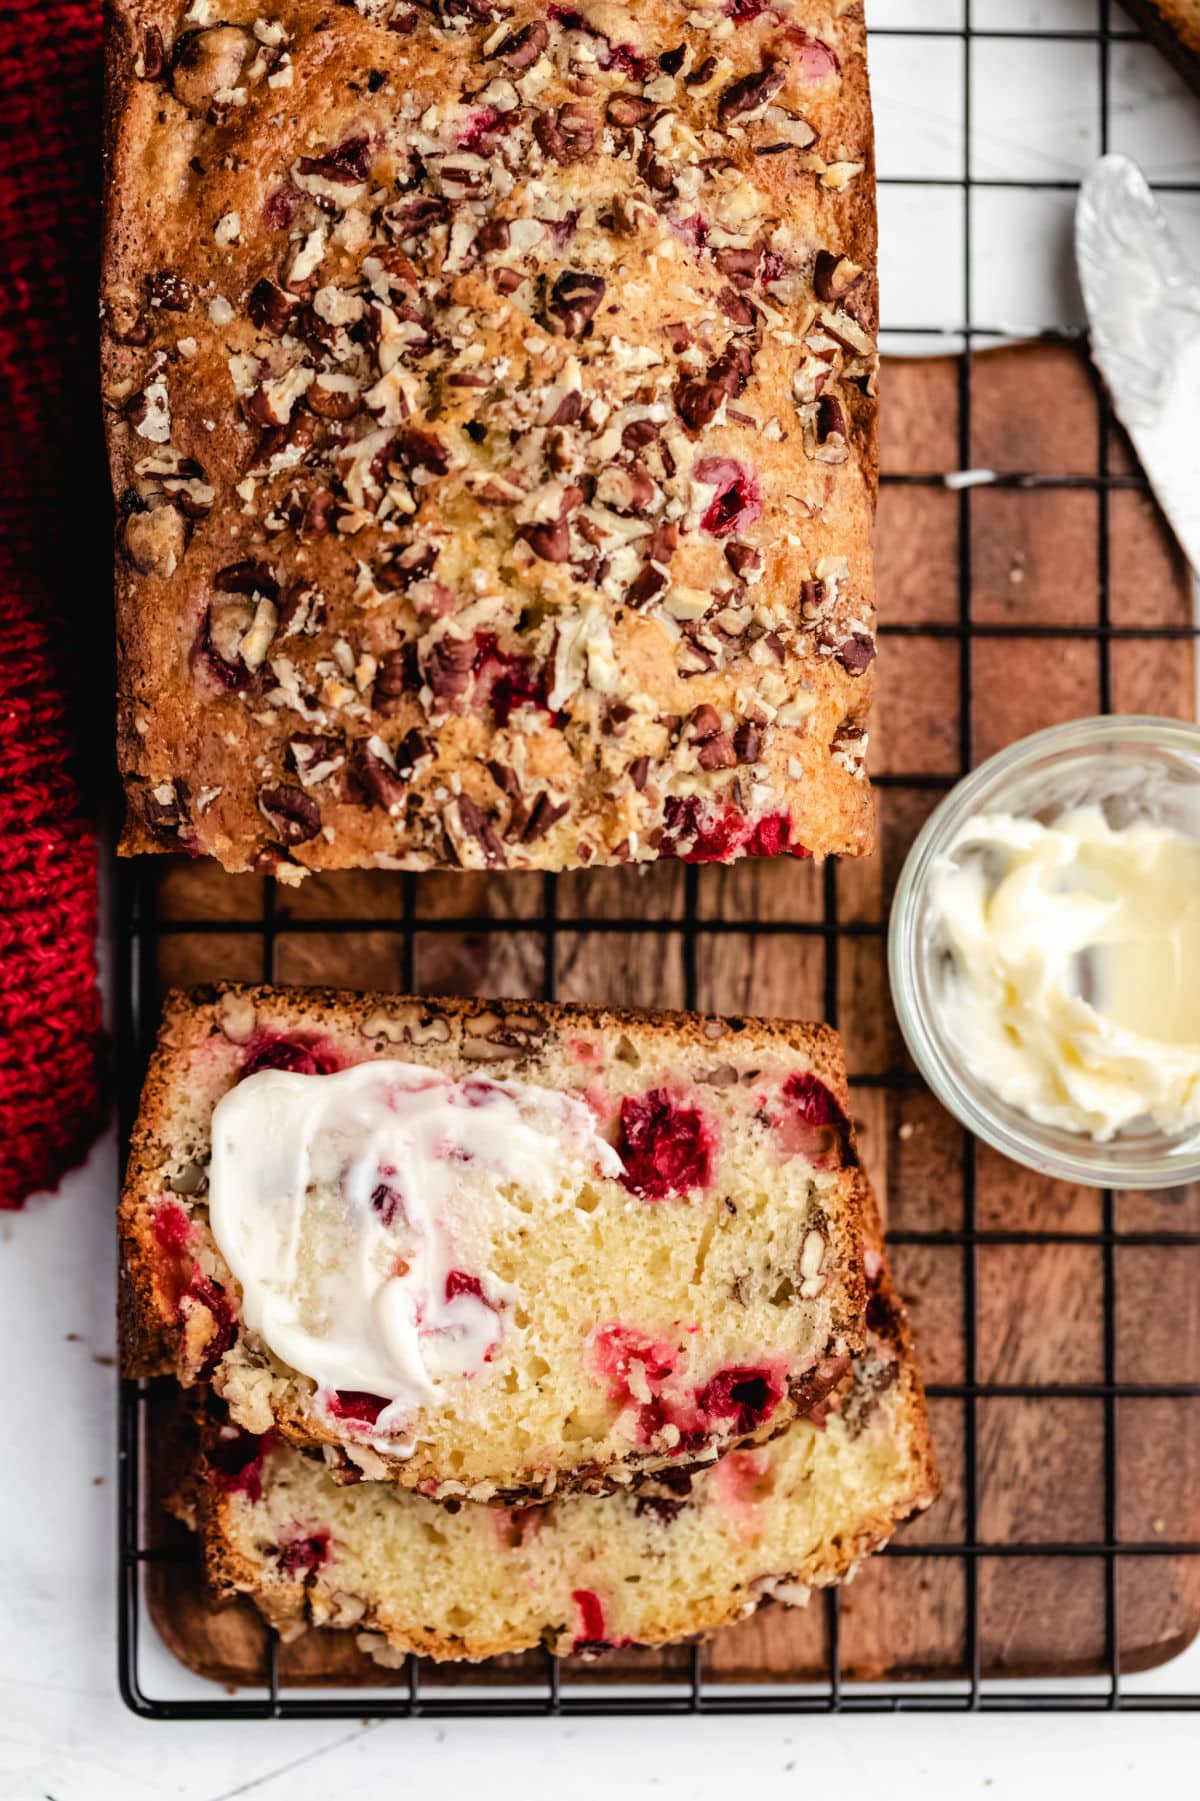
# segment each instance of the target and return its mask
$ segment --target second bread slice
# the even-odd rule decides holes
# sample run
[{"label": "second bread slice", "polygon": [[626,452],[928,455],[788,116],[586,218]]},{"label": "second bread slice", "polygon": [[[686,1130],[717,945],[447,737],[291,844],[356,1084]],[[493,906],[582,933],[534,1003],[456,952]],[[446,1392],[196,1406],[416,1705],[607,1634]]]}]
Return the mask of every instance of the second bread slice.
[{"label": "second bread slice", "polygon": [[829,1391],[864,1340],[861,1195],[837,1036],[824,1026],[609,1012],[530,1003],[406,1000],[318,991],[227,988],[171,997],[143,1096],[122,1204],[128,1365],[136,1372],[172,1371],[186,1384],[210,1378],[240,1427],[323,1449],[335,1470],[389,1479],[434,1497],[521,1503],[564,1489],[598,1493],[661,1469],[683,1470],[780,1431]]},{"label": "second bread slice", "polygon": [[594,1653],[627,1644],[653,1645],[712,1631],[747,1615],[768,1599],[801,1604],[810,1590],[846,1580],[904,1521],[930,1505],[938,1490],[924,1400],[904,1315],[877,1255],[867,1345],[832,1395],[767,1446],[733,1451],[712,1468],[600,1499],[566,1497],[520,1512],[465,1505],[454,1511],[379,1483],[337,1487],[315,1457],[206,1421],[200,1462],[186,1458],[173,1508],[200,1526],[208,1574],[220,1592],[246,1594],[286,1639],[313,1625],[355,1630],[360,1648],[387,1664],[413,1652],[439,1659],[476,1659],[544,1644],[556,1652]]}]

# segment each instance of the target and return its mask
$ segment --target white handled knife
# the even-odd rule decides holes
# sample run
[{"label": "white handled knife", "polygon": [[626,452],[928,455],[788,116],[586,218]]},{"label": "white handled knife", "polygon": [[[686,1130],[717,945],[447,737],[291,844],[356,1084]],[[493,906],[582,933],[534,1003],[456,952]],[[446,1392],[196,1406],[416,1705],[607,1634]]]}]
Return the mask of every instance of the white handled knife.
[{"label": "white handled knife", "polygon": [[1129,434],[1154,493],[1194,572],[1200,582],[1200,280],[1168,225],[1136,162],[1116,154],[1102,157],[1082,184],[1076,215],[1076,259],[1090,326],[1092,356],[1108,387],[1116,413]]}]

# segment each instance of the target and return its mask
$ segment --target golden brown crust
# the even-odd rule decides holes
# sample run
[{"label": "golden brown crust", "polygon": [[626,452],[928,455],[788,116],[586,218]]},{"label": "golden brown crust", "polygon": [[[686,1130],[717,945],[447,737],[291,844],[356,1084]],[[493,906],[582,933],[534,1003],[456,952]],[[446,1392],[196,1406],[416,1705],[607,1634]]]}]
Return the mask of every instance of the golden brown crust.
[{"label": "golden brown crust", "polygon": [[534,0],[360,0],[356,7],[281,0],[266,23],[251,0],[114,0],[109,34],[103,379],[119,528],[120,757],[129,799],[124,852],[190,847],[234,869],[465,865],[553,868],[656,857],[868,851],[874,827],[863,767],[874,624],[870,545],[876,483],[873,151],[861,5],[803,0],[788,15],[744,4],[735,23],[720,0],[579,0],[580,31]]},{"label": "golden brown crust", "polygon": [[[185,1383],[214,1376],[229,1398],[235,1383],[269,1384],[274,1429],[297,1445],[320,1445],[353,1476],[367,1464],[313,1401],[312,1386],[272,1363],[263,1347],[236,1346],[237,1291],[191,1195],[203,1185],[210,1111],[260,1045],[279,1037],[333,1049],[344,1062],[381,1054],[434,1063],[452,1075],[483,1070],[500,1079],[596,1083],[601,1065],[585,1057],[581,1074],[561,1067],[570,1047],[605,1046],[620,1067],[632,1056],[652,1068],[667,1055],[671,1068],[697,1082],[713,1076],[713,1104],[734,1068],[763,1065],[815,1075],[847,1116],[849,1099],[837,1036],[828,1026],[582,1007],[567,1004],[421,999],[226,984],[167,996],[159,1039],[147,1073],[118,1213],[125,1267],[125,1366],[132,1375],[173,1372]],[[861,1347],[865,1288],[861,1250],[863,1188],[847,1127],[821,1180],[819,1225],[828,1249],[828,1329],[812,1348],[812,1362],[789,1373],[789,1395],[760,1427],[737,1434],[736,1442],[761,1442],[813,1405],[839,1376],[844,1356]],[[641,1449],[613,1461],[588,1461],[492,1484],[489,1498],[509,1506],[557,1489],[599,1493],[648,1469],[680,1460]],[[463,1493],[463,1482],[447,1479],[419,1453],[410,1459],[376,1457],[369,1470],[428,1492]]]},{"label": "golden brown crust", "polygon": [[[872,1344],[897,1360],[883,1387],[877,1385],[883,1365],[869,1350],[844,1385],[841,1400],[847,1422],[855,1405],[863,1410],[848,1444],[837,1416],[817,1435],[806,1421],[797,1423],[766,1452],[768,1508],[783,1509],[807,1486],[816,1495],[837,1484],[838,1504],[823,1536],[782,1568],[766,1564],[749,1577],[740,1557],[735,1571],[721,1555],[721,1539],[701,1544],[699,1592],[688,1592],[686,1581],[638,1585],[636,1643],[654,1645],[707,1634],[735,1621],[775,1594],[838,1583],[887,1542],[898,1527],[931,1504],[940,1491],[921,1380],[904,1310],[882,1265],[874,1283]],[[288,1635],[308,1625],[351,1625],[391,1659],[411,1653],[442,1659],[479,1659],[528,1649],[541,1638],[559,1650],[571,1647],[571,1632],[564,1627],[562,1584],[527,1566],[514,1581],[548,1595],[548,1611],[525,1610],[521,1627],[481,1628],[479,1615],[487,1612],[485,1597],[472,1593],[470,1576],[464,1573],[453,1594],[439,1592],[437,1606],[471,1621],[456,1632],[431,1619],[399,1618],[387,1599],[362,1588],[342,1595],[316,1570],[288,1575],[271,1546],[270,1475],[263,1478],[268,1502],[261,1525],[247,1530],[247,1504],[206,1461],[219,1437],[211,1418],[202,1432],[206,1454],[180,1472],[181,1489],[197,1509],[208,1579],[219,1593],[249,1595],[270,1622]],[[598,1551],[583,1565],[587,1587],[605,1594],[610,1554],[619,1571],[631,1552],[620,1541],[630,1536],[651,1571],[663,1543],[656,1533],[677,1531],[676,1523],[649,1527],[633,1497],[615,1497],[605,1502],[564,1499],[548,1503],[539,1529],[550,1563],[570,1554],[571,1519],[590,1506],[604,1508]],[[361,1534],[335,1489],[326,1483],[314,1513],[310,1485],[304,1529],[327,1535],[339,1581],[352,1581],[340,1557],[343,1539]],[[715,1492],[721,1473],[711,1470],[699,1476],[682,1513],[719,1507]],[[394,1494],[382,1506],[421,1509],[425,1502]],[[779,1537],[759,1522],[768,1557],[778,1555]],[[799,1484],[793,1475],[805,1454],[813,1458]],[[869,1434],[887,1435],[883,1453]],[[856,1485],[855,1455],[862,1464]]]}]

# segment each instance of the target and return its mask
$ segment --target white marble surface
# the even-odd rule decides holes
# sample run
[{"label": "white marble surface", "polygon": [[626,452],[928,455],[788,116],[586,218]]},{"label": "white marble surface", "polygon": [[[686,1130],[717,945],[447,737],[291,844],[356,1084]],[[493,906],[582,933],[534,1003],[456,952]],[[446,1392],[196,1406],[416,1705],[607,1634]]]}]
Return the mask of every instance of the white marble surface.
[{"label": "white marble surface", "polygon": [[1194,1766],[1195,1726],[1186,1718],[1102,1720],[1022,1717],[703,1721],[282,1723],[168,1725],[138,1721],[121,1706],[115,1683],[115,1412],[112,1213],[116,1153],[110,1138],[59,1192],[0,1222],[0,1352],[10,1451],[0,1493],[0,1796],[7,1801],[221,1801],[252,1793],[260,1801],[347,1801],[371,1791],[435,1801],[442,1796],[521,1801],[549,1794],[598,1801],[612,1793],[686,1801],[727,1801],[751,1782],[757,1801],[811,1794],[816,1782],[850,1796],[884,1792],[890,1801],[1026,1801],[1081,1788],[1091,1801],[1128,1794],[1134,1781],[1187,1794],[1179,1779]]},{"label": "white marble surface", "polygon": [[[0,1353],[10,1452],[0,1491],[0,1790],[1,1801],[225,1800],[250,1793],[267,1801],[337,1801],[379,1784],[423,1800],[442,1791],[499,1801],[548,1794],[726,1798],[749,1783],[764,1801],[836,1784],[838,1793],[885,1792],[891,1801],[1052,1796],[1077,1789],[1101,1801],[1140,1786],[1194,1792],[1195,1726],[1189,1718],[931,1717],[719,1721],[280,1723],[168,1725],[138,1721],[122,1708],[115,1682],[115,1382],[113,1354],[115,1148],[108,1139],[58,1194],[0,1222]],[[964,48],[957,38],[883,36],[875,42],[874,75],[882,173],[898,180],[881,194],[884,311],[893,347],[936,347],[902,335],[907,326],[951,333],[967,319],[1007,333],[1078,325],[1080,307],[1065,251],[1072,207],[1069,191],[1003,186],[978,190],[972,200],[973,253],[969,294],[962,279],[963,197]],[[1008,183],[1073,181],[1099,147],[1096,51],[1080,43],[998,43],[974,43],[972,173]],[[1111,147],[1132,151],[1157,181],[1200,180],[1200,107],[1152,52],[1132,41],[1113,49]],[[1066,32],[1095,24],[1098,0],[972,0],[974,27]],[[893,30],[957,28],[964,0],[868,0],[873,24]],[[1200,199],[1166,197],[1178,230],[1200,248]],[[1169,1673],[1180,1686],[1200,1687],[1196,1653]]]}]

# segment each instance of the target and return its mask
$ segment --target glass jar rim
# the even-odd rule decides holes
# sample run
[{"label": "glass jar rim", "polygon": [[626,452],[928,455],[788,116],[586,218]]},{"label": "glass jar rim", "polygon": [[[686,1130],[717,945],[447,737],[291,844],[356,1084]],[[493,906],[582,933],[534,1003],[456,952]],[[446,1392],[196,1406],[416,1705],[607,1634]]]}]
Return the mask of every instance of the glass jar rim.
[{"label": "glass jar rim", "polygon": [[888,963],[893,1002],[904,1039],[923,1079],[940,1102],[981,1141],[1020,1164],[1056,1178],[1098,1188],[1157,1188],[1200,1180],[1200,1127],[1169,1141],[1146,1139],[1144,1152],[1137,1138],[1119,1138],[1103,1143],[1029,1120],[967,1075],[937,1023],[919,975],[924,902],[932,862],[948,848],[962,823],[1039,764],[1061,756],[1065,763],[1106,746],[1134,754],[1140,745],[1151,756],[1176,753],[1193,771],[1200,789],[1200,724],[1143,715],[1099,715],[1045,728],[1000,750],[963,778],[937,804],[911,846],[896,887],[888,938]]}]

